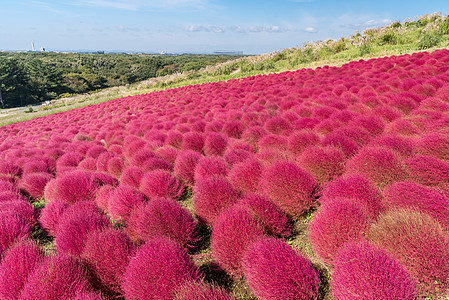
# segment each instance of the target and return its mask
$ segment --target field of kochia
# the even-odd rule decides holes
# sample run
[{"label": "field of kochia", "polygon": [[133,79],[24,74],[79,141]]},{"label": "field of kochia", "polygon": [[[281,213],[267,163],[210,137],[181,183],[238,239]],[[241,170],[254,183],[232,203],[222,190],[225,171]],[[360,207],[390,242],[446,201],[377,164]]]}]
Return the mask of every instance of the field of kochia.
[{"label": "field of kochia", "polygon": [[449,292],[449,49],[351,62],[340,67],[324,67],[190,86],[124,98],[6,126],[0,127],[0,299],[127,299],[168,299],[185,300],[208,299],[332,299],[395,300],[445,298]]}]

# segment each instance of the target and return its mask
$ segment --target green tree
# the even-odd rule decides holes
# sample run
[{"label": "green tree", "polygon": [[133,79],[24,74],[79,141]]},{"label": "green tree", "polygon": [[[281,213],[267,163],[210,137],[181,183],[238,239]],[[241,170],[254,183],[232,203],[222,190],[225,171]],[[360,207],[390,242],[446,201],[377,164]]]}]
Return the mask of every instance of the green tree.
[{"label": "green tree", "polygon": [[22,66],[16,59],[12,59],[8,58],[0,57],[0,89],[2,93],[2,108],[8,107],[12,107],[22,105],[28,102],[29,93],[27,79]]}]

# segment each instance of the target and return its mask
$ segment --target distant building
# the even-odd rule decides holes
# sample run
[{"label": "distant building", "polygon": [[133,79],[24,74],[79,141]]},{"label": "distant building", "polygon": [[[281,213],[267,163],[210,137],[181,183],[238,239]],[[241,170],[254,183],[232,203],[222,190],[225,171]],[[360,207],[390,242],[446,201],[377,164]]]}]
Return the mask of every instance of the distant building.
[{"label": "distant building", "polygon": [[214,52],[214,54],[223,55],[243,55],[243,51],[239,51],[225,50],[218,50]]}]

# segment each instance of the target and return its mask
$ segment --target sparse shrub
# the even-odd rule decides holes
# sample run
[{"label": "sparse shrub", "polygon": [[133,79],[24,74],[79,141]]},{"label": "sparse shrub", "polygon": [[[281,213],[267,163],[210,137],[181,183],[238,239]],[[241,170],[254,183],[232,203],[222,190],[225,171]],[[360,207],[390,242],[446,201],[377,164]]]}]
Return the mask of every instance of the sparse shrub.
[{"label": "sparse shrub", "polygon": [[344,171],[345,157],[342,151],[335,147],[330,146],[326,147],[322,147],[310,146],[304,150],[301,154],[298,159],[298,164],[303,168],[312,174],[318,184],[323,184],[341,175]]},{"label": "sparse shrub", "polygon": [[351,199],[335,198],[324,203],[318,212],[314,216],[309,226],[309,238],[314,251],[322,260],[328,264],[332,265],[339,249],[341,249],[346,242],[353,240],[360,240],[369,229],[370,221],[364,210],[362,205]]},{"label": "sparse shrub", "polygon": [[299,299],[317,299],[319,294],[320,279],[318,273],[314,268],[311,262],[309,261],[283,241],[269,237],[260,238],[248,248],[242,260],[243,269],[247,282],[258,299],[274,299],[278,300]]},{"label": "sparse shrub", "polygon": [[264,231],[261,226],[250,211],[246,208],[240,205],[236,205],[224,211],[218,218],[214,224],[212,229],[211,244],[211,249],[214,257],[223,269],[235,276],[243,276],[241,260],[247,249],[259,236],[263,235]]},{"label": "sparse shrub", "polygon": [[56,231],[55,239],[56,247],[59,253],[63,253],[75,257],[79,257],[83,251],[87,235],[91,232],[109,226],[109,219],[104,215],[100,213],[98,209],[92,201],[81,201],[74,204],[65,210],[59,219]]},{"label": "sparse shrub", "polygon": [[125,299],[172,299],[175,291],[187,281],[195,280],[199,278],[199,272],[184,250],[168,239],[164,238],[156,238],[148,241],[140,247],[136,254],[130,261],[126,269],[122,286],[124,293]]},{"label": "sparse shrub", "polygon": [[202,156],[198,152],[190,150],[185,151],[181,151],[178,155],[175,162],[174,171],[174,175],[179,179],[185,183],[185,184],[190,186],[194,184],[195,180],[194,173],[196,166]]},{"label": "sparse shrub", "polygon": [[13,246],[7,251],[0,264],[0,297],[3,299],[18,299],[21,291],[28,278],[29,273],[32,272],[36,265],[43,260],[43,253],[36,243],[29,240],[24,240],[19,242]]},{"label": "sparse shrub", "polygon": [[423,294],[429,293],[434,296],[439,292],[445,291],[447,287],[449,276],[449,253],[447,250],[449,246],[449,242],[446,234],[438,222],[427,214],[414,211],[402,210],[391,211],[381,217],[372,226],[368,233],[368,237],[376,246],[384,249],[393,255],[418,283],[419,291]]},{"label": "sparse shrub", "polygon": [[81,257],[94,277],[93,281],[95,286],[106,292],[115,295],[122,295],[121,284],[123,280],[123,275],[128,264],[129,260],[134,253],[134,245],[122,231],[110,228],[91,232],[86,238],[86,242]]},{"label": "sparse shrub", "polygon": [[228,175],[229,182],[238,190],[244,193],[249,193],[257,191],[263,168],[262,164],[256,159],[251,157],[241,162],[234,165],[233,166]]},{"label": "sparse shrub", "polygon": [[307,172],[294,163],[286,161],[277,161],[263,170],[259,188],[275,203],[279,206],[289,215],[293,217],[297,217],[302,213],[311,208],[314,202],[312,197],[316,184],[314,178]]},{"label": "sparse shrub", "polygon": [[436,46],[441,42],[441,38],[439,35],[430,33],[427,33],[421,38],[417,45],[417,46],[419,50],[423,50],[431,48]]},{"label": "sparse shrub", "polygon": [[129,166],[124,168],[119,180],[121,185],[127,185],[133,187],[137,189],[140,187],[140,183],[144,174],[144,173],[139,167],[133,166]]},{"label": "sparse shrub", "polygon": [[378,147],[365,147],[346,163],[346,174],[361,174],[375,183],[378,187],[383,188],[393,183],[393,182],[405,179],[407,175],[402,164],[402,162],[397,152],[386,148]]},{"label": "sparse shrub", "polygon": [[143,177],[140,184],[140,189],[146,196],[150,198],[155,197],[163,197],[175,199],[179,199],[182,195],[184,191],[184,188],[181,182],[176,179],[172,174],[167,171],[163,170],[155,170],[146,173]]},{"label": "sparse shrub", "polygon": [[54,237],[56,233],[56,229],[57,229],[60,218],[69,205],[65,201],[55,199],[46,204],[45,207],[41,211],[39,218],[39,222],[41,226],[46,232],[49,235]]},{"label": "sparse shrub", "polygon": [[88,280],[88,276],[85,268],[79,264],[76,260],[63,254],[59,254],[56,256],[52,256],[47,258],[35,268],[33,272],[31,272],[21,294],[20,299],[25,300],[31,300],[40,299],[44,300],[63,299],[69,299],[79,293],[89,291],[92,289]]},{"label": "sparse shrub", "polygon": [[205,155],[208,156],[215,156],[213,155],[219,156],[223,155],[224,151],[226,150],[227,144],[228,143],[227,138],[223,135],[219,133],[215,132],[210,132],[206,133],[205,138],[203,150]]},{"label": "sparse shrub", "polygon": [[107,210],[111,218],[116,221],[126,221],[129,217],[132,210],[147,200],[144,194],[137,190],[132,187],[125,185],[120,185],[111,193],[107,203]]},{"label": "sparse shrub", "polygon": [[264,228],[266,233],[270,235],[285,237],[291,235],[291,226],[288,219],[286,214],[279,207],[266,197],[260,195],[254,194],[248,194],[243,197],[238,203],[251,211],[259,222]]},{"label": "sparse shrub", "polygon": [[169,238],[181,246],[188,248],[193,247],[198,240],[196,229],[196,223],[189,211],[184,208],[174,200],[170,199],[155,197],[148,202],[133,209],[127,223],[126,232],[133,242],[139,243],[144,242],[157,237],[164,237]]},{"label": "sparse shrub", "polygon": [[335,267],[332,275],[331,286],[333,296],[338,300],[350,300],[354,299],[373,300],[381,299],[390,300],[402,299],[407,300],[411,300],[416,299],[417,293],[414,280],[394,258],[383,249],[377,249],[372,245],[364,240],[359,242],[349,242],[339,251],[335,261]]},{"label": "sparse shrub", "polygon": [[216,300],[231,300],[235,299],[228,294],[224,289],[218,286],[196,281],[188,281],[178,289],[174,298],[174,300],[207,300],[211,299]]}]

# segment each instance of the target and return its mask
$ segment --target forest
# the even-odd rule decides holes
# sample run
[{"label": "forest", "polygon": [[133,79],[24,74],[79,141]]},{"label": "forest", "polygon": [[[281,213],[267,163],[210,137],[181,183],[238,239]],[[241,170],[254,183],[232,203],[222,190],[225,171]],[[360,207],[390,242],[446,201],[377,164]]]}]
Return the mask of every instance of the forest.
[{"label": "forest", "polygon": [[172,55],[134,54],[68,53],[45,52],[0,52],[0,96],[2,108],[24,106],[75,94],[85,93],[104,88],[129,84],[151,78],[181,72],[200,69],[208,65],[212,65],[241,57],[230,55],[196,55],[192,54]]}]

